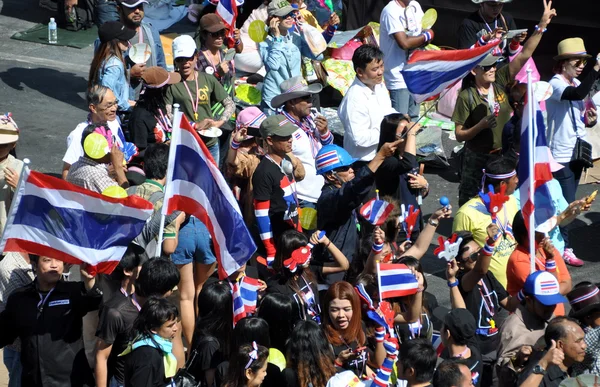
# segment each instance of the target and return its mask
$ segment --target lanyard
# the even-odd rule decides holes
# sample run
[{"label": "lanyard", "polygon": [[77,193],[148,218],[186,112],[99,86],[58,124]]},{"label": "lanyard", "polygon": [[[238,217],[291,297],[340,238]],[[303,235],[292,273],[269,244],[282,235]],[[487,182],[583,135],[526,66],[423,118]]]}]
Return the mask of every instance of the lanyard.
[{"label": "lanyard", "polygon": [[135,294],[132,294],[131,301],[135,307],[136,307],[138,311],[141,311],[141,307],[139,303],[137,301]]},{"label": "lanyard", "polygon": [[55,288],[53,288],[46,294],[45,298],[42,294],[43,293],[39,293],[40,299],[40,300],[37,305],[38,311],[41,313],[46,302],[51,294]]},{"label": "lanyard", "polygon": [[192,94],[187,84],[187,80],[183,80],[185,81],[183,83],[189,96],[194,114],[194,121],[196,122],[198,119],[198,112],[197,114],[199,98],[198,91],[198,75],[196,71],[195,74],[195,80],[196,100],[194,105],[194,100],[192,96]]},{"label": "lanyard", "polygon": [[121,286],[120,291],[125,297],[128,297],[129,295],[126,290],[122,287]]},{"label": "lanyard", "polygon": [[138,36],[138,43],[143,43],[143,32],[142,32],[143,30],[141,26],[137,28]]},{"label": "lanyard", "polygon": [[[481,287],[480,286],[479,291],[481,295],[483,300],[484,306],[491,318],[495,315],[495,308],[491,293],[489,291],[485,283],[484,279],[481,279],[480,282]],[[483,289],[483,293],[481,289],[482,287]]]},{"label": "lanyard", "polygon": [[[216,71],[216,66],[213,61],[211,57],[213,56],[206,53],[206,51],[210,51],[208,50],[205,51],[202,51],[203,55],[204,55],[208,62],[210,62],[211,67]],[[220,62],[218,63],[222,62],[222,57],[220,49],[218,52]]]},{"label": "lanyard", "polygon": [[158,110],[160,117],[158,117],[154,116],[157,121],[157,123],[160,127],[165,133],[169,133],[171,132],[171,128],[169,120],[167,119],[166,118],[161,109],[159,108]]},{"label": "lanyard", "polygon": [[295,125],[303,130],[308,137],[311,144],[311,152],[314,159],[320,149],[319,144],[321,143],[317,139],[314,134],[314,129],[315,127],[313,119],[310,115],[305,118],[301,121],[297,120],[284,110],[282,110],[282,114],[291,122]]}]

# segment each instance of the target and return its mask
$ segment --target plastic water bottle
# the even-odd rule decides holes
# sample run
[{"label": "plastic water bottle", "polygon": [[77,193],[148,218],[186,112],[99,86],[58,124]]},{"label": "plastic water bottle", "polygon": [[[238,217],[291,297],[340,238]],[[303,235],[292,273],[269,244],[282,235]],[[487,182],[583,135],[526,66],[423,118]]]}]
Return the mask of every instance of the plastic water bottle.
[{"label": "plastic water bottle", "polygon": [[54,18],[50,18],[50,21],[48,25],[48,43],[53,44],[57,44],[57,25]]}]

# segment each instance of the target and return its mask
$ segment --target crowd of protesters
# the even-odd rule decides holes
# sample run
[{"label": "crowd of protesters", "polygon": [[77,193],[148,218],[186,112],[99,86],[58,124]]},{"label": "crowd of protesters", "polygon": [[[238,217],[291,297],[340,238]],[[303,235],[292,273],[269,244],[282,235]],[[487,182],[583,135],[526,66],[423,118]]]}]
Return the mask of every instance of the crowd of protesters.
[{"label": "crowd of protesters", "polygon": [[[67,182],[108,196],[117,186],[152,203],[155,213],[110,275],[93,275],[82,265],[80,282],[69,280],[70,265],[54,258],[23,253],[6,253],[0,262],[0,341],[11,386],[88,386],[111,387],[180,386],[184,379],[196,386],[256,387],[395,386],[557,386],[568,377],[600,372],[600,290],[592,282],[572,283],[568,266],[583,266],[569,242],[569,223],[590,208],[593,198],[576,199],[577,184],[586,165],[577,150],[598,118],[587,97],[599,77],[600,57],[591,58],[580,38],[566,38],[558,45],[550,98],[546,102],[549,144],[553,159],[550,195],[556,209],[551,229],[537,230],[530,241],[520,201],[517,173],[521,125],[528,87],[515,79],[546,33],[559,34],[549,26],[557,13],[551,1],[539,0],[540,19],[534,30],[505,38],[507,31],[518,29],[513,18],[502,9],[510,0],[471,0],[480,6],[458,29],[458,47],[464,49],[502,42],[464,78],[451,119],[456,124],[456,139],[465,143],[461,157],[458,208],[446,205],[426,217],[417,211],[431,190],[416,157],[420,110],[401,73],[409,55],[434,40],[434,30],[422,28],[423,10],[416,0],[391,0],[381,13],[379,45],[360,44],[351,57],[356,76],[337,110],[344,129],[343,140],[335,137],[318,105],[324,84],[307,78],[304,63],[324,59],[312,51],[301,30],[311,25],[329,42],[338,28],[341,18],[334,12],[320,24],[302,0],[267,0],[250,14],[248,21],[264,20],[268,34],[261,44],[249,39],[248,25],[232,31],[216,13],[206,12],[199,18],[197,36],[180,35],[172,43],[175,72],[168,72],[158,32],[143,19],[146,0],[102,1],[104,12],[90,69],[87,96],[89,115],[68,135],[62,176]],[[226,279],[217,278],[217,259],[208,226],[192,214],[176,212],[165,218],[163,240],[157,240],[168,167],[174,103],[191,123],[229,184],[258,249],[251,260]],[[0,117],[1,230],[5,225],[23,163],[12,155],[20,134],[11,115]],[[420,262],[433,240],[441,220],[453,218],[453,237],[435,253],[448,260],[446,275],[452,309],[437,306],[436,294],[427,291],[427,279]],[[415,294],[382,299],[378,262],[404,264],[417,281]],[[239,108],[233,96],[237,70],[262,78],[262,101],[254,106]],[[235,317],[234,290],[249,279],[258,282],[258,306],[241,320]],[[375,227],[359,215],[360,207],[375,197],[394,206],[383,223]],[[128,52],[133,44],[147,42],[152,51],[145,63],[134,63]],[[489,207],[488,200],[503,197],[501,209]],[[583,79],[578,79],[589,60],[594,65]],[[77,7],[77,0],[68,0],[66,7]]]}]

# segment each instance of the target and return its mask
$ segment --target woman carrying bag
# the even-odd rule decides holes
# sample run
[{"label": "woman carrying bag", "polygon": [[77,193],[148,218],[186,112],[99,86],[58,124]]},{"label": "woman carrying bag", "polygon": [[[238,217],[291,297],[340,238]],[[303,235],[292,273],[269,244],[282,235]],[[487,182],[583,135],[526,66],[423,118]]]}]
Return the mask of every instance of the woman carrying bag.
[{"label": "woman carrying bag", "polygon": [[[596,59],[595,64],[593,68],[581,82],[577,78],[584,69],[591,55],[587,54],[583,40],[579,38],[569,38],[560,42],[558,46],[558,55],[553,58],[557,61],[554,67],[555,76],[549,82],[553,89],[553,94],[546,102],[548,117],[548,127],[550,148],[553,156],[564,168],[553,173],[554,178],[560,183],[563,195],[569,204],[575,200],[576,192],[583,169],[592,166],[591,144],[587,141],[587,128],[592,127],[597,123],[597,111],[592,105],[588,107],[585,100],[592,87],[600,74],[600,53]],[[563,257],[566,263],[575,266],[582,266],[583,262],[575,256],[569,245],[568,229],[560,228],[566,245]]]}]

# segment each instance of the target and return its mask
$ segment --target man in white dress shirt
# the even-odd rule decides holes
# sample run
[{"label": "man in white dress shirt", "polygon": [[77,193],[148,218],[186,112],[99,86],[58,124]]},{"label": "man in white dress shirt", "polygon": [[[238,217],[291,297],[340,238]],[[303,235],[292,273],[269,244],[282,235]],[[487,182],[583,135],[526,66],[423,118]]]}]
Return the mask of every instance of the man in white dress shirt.
[{"label": "man in white dress shirt", "polygon": [[396,112],[392,107],[388,91],[383,83],[384,66],[383,61],[383,52],[373,45],[363,45],[356,50],[352,59],[356,73],[356,77],[343,99],[338,111],[339,116],[345,130],[343,146],[352,157],[358,159],[360,164],[365,164],[374,158],[377,150],[377,146],[379,142],[380,126],[383,117]]}]

